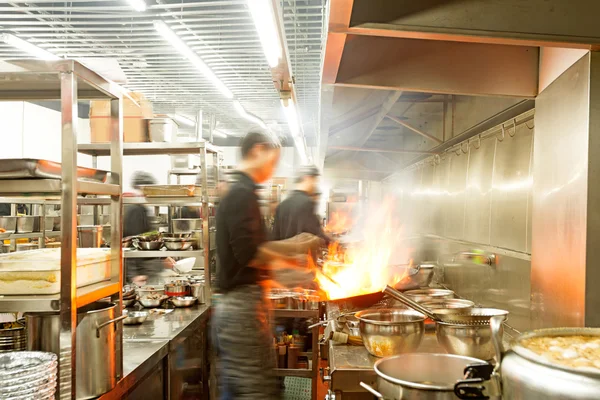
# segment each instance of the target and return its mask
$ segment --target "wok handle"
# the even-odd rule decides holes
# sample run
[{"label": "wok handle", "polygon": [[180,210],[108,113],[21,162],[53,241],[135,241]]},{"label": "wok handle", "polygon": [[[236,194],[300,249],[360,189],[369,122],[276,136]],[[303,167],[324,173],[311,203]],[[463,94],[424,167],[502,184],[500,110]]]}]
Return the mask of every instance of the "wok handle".
[{"label": "wok handle", "polygon": [[399,301],[405,305],[425,315],[435,321],[439,321],[439,318],[432,313],[429,309],[423,306],[417,302],[409,298],[387,284],[383,291],[383,292],[389,295],[393,298]]},{"label": "wok handle", "polygon": [[380,399],[385,399],[382,394],[375,390],[374,388],[367,384],[363,382],[360,382],[360,386],[362,387],[376,397]]}]

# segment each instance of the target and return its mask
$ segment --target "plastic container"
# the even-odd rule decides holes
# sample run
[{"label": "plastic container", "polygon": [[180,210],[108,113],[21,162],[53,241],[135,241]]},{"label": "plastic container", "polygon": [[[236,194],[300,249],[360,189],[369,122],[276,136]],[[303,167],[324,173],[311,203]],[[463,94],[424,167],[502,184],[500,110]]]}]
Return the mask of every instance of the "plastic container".
[{"label": "plastic container", "polygon": [[[5,254],[0,254],[0,295],[51,294],[60,294],[61,281],[60,266],[60,249],[39,249],[25,252],[20,252]],[[77,287],[82,287],[109,279],[111,270],[110,259],[110,249],[77,249]]]}]

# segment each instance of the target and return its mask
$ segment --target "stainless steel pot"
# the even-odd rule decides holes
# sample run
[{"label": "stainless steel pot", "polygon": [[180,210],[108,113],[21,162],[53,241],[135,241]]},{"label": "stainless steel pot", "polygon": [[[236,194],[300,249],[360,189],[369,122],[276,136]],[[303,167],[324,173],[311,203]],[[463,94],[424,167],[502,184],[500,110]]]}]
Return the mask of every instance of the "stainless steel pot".
[{"label": "stainless steel pot", "polygon": [[[117,322],[125,319],[126,315],[115,317],[116,304],[101,302],[96,302],[79,309],[77,315],[76,375],[76,399],[80,400],[95,398],[113,389],[119,378],[118,374],[122,369],[122,355],[118,341]],[[26,315],[28,336],[27,346],[28,350],[45,351],[60,354],[59,338],[60,328],[60,313],[30,313]]]},{"label": "stainless steel pot", "polygon": [[359,327],[360,333],[367,351],[374,356],[379,357],[385,357],[402,353],[411,352],[417,349],[422,340],[424,332],[424,324],[425,316],[415,311],[406,309],[373,309],[359,312],[354,315],[360,320]]},{"label": "stainless steel pot", "polygon": [[19,216],[17,218],[16,233],[30,233],[39,231],[39,227],[40,217],[38,216]]},{"label": "stainless steel pot", "polygon": [[524,345],[524,341],[537,337],[568,336],[592,336],[600,338],[600,328],[558,328],[544,329],[523,333],[514,340],[510,351],[504,352],[497,335],[503,321],[499,318],[493,318],[491,322],[499,366],[490,374],[479,374],[479,378],[457,382],[455,392],[463,399],[471,398],[475,394],[481,396],[502,395],[503,400],[545,400],[550,399],[573,400],[597,400],[600,396],[600,370],[585,370],[563,366],[556,364],[529,350]]},{"label": "stainless steel pot", "polygon": [[378,398],[392,400],[453,400],[458,398],[454,392],[455,383],[463,378],[463,371],[468,365],[477,364],[485,364],[485,362],[474,358],[444,354],[409,353],[382,359],[375,363],[374,368],[377,375],[377,388],[375,389],[361,382],[362,386]]},{"label": "stainless steel pot", "polygon": [[429,288],[425,289],[410,290],[405,292],[404,295],[418,302],[428,301],[435,299],[449,299],[454,298],[454,292],[450,290],[442,289]]},{"label": "stainless steel pot", "polygon": [[204,283],[194,283],[190,285],[191,296],[197,298],[198,302],[198,304],[205,304],[206,302],[206,294],[205,287]]},{"label": "stainless steel pot", "polygon": [[182,280],[178,280],[170,283],[165,284],[165,293],[167,296],[174,297],[187,296],[190,290],[190,286],[188,282]]}]

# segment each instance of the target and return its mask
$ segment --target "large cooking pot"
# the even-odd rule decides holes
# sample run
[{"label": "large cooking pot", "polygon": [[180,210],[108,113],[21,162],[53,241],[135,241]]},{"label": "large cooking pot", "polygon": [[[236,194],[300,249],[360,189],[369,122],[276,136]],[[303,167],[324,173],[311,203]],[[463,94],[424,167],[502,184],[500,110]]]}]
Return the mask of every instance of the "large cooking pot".
[{"label": "large cooking pot", "polygon": [[379,360],[375,363],[374,368],[377,375],[377,385],[376,389],[362,382],[361,386],[380,399],[395,400],[454,400],[458,398],[454,393],[454,386],[457,381],[463,378],[463,371],[469,365],[479,364],[486,365],[484,361],[468,357],[446,354],[408,353]]},{"label": "large cooking pot", "polygon": [[[81,308],[77,311],[76,348],[76,400],[82,400],[95,398],[113,389],[118,381],[122,363],[122,354],[117,342],[117,322],[127,317],[124,316],[115,317],[115,304],[103,302],[97,302]],[[60,330],[60,313],[28,313],[26,315],[28,335],[27,346],[28,350],[45,351],[60,354],[59,336]]]},{"label": "large cooking pot", "polygon": [[[573,400],[596,400],[600,398],[600,370],[586,370],[568,367],[553,363],[528,349],[524,345],[525,340],[540,337],[573,336],[593,336],[600,339],[600,328],[552,328],[523,333],[514,340],[511,348],[508,352],[504,352],[500,341],[494,337],[498,352],[497,357],[501,360],[499,367],[490,374],[479,374],[480,378],[462,381],[456,384],[455,390],[460,399],[471,399],[475,396],[482,396],[499,395],[501,390],[503,400],[545,400],[550,399]],[[500,322],[492,320],[492,324],[495,332],[499,329]],[[480,367],[474,367],[467,370],[476,370]]]}]

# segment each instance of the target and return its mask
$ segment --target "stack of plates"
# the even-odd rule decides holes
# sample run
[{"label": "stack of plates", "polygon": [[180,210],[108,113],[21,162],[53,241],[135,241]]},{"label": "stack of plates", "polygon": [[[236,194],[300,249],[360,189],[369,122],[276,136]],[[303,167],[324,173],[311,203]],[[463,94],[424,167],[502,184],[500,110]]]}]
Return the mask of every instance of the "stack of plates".
[{"label": "stack of plates", "polygon": [[22,352],[9,352],[0,354],[0,399],[5,400],[48,400],[53,399],[56,388],[57,370],[57,358],[55,354],[43,352]]},{"label": "stack of plates", "polygon": [[4,352],[15,351],[21,351],[26,349],[27,340],[26,331],[24,325],[16,322],[6,323],[0,324],[0,353]]}]

